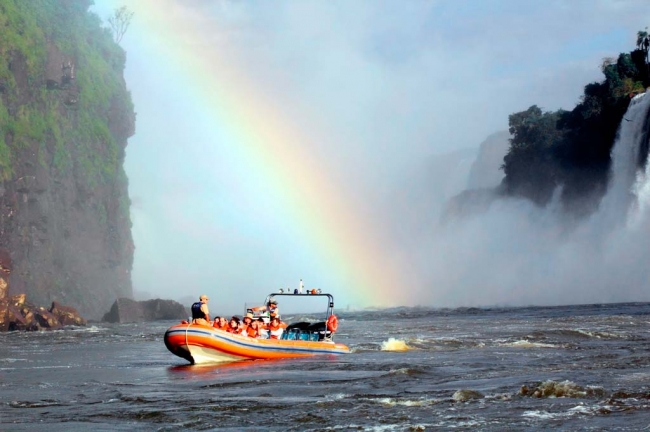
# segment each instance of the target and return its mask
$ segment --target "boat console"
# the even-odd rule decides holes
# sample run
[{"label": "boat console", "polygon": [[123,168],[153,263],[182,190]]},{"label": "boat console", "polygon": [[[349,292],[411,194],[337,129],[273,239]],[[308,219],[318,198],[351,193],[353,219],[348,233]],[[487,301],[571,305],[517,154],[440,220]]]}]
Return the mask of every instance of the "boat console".
[{"label": "boat console", "polygon": [[332,332],[327,329],[326,322],[323,321],[315,323],[301,322],[288,325],[282,335],[281,339],[288,340],[321,341],[331,338]]}]

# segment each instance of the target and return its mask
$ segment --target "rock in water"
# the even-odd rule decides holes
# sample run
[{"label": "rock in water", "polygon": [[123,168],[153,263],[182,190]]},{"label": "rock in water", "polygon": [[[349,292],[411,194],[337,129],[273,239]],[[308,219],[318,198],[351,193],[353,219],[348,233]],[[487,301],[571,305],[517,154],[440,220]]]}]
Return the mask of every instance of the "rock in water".
[{"label": "rock in water", "polygon": [[170,300],[157,299],[142,301],[137,301],[126,298],[120,298],[114,303],[109,312],[105,314],[102,320],[106,322],[120,323],[139,322],[145,322],[161,320],[183,319],[188,317],[189,314],[184,306],[176,301]]},{"label": "rock in water", "polygon": [[483,394],[477,391],[471,390],[458,390],[453,394],[452,399],[457,402],[465,402],[472,399],[480,399],[485,398]]},{"label": "rock in water", "polygon": [[79,315],[76,309],[72,308],[73,307],[64,306],[55,301],[53,302],[49,311],[51,314],[55,316],[62,325],[70,325],[83,326],[87,325],[87,321]]},{"label": "rock in water", "polygon": [[85,319],[79,316],[75,309],[61,305],[55,302],[49,310],[41,306],[36,306],[26,301],[26,294],[19,294],[8,298],[0,299],[0,331],[26,330],[30,331],[48,329],[57,329],[65,325],[72,325],[85,326],[87,323]]}]

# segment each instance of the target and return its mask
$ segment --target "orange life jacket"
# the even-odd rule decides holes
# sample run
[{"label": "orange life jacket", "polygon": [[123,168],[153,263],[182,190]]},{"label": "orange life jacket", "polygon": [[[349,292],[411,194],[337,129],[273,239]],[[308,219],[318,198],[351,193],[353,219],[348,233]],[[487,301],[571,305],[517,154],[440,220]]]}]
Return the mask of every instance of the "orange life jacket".
[{"label": "orange life jacket", "polygon": [[246,332],[247,336],[254,338],[256,338],[258,335],[258,330],[251,327],[252,326],[247,326],[246,328]]},{"label": "orange life jacket", "polygon": [[268,327],[270,334],[270,339],[280,339],[281,336],[283,332],[283,328],[281,324],[280,323],[276,324],[270,323]]},{"label": "orange life jacket", "polygon": [[219,330],[221,330],[228,331],[229,327],[229,326],[227,323],[222,326],[217,322],[216,321],[213,325],[213,327]]}]

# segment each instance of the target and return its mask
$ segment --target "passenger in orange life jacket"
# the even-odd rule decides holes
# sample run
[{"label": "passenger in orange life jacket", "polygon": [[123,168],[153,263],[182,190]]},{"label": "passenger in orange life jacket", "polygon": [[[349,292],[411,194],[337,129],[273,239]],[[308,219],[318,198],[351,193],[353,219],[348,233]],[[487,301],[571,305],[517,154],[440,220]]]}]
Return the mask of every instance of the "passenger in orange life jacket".
[{"label": "passenger in orange life jacket", "polygon": [[258,338],[259,334],[259,321],[255,320],[253,320],[246,328],[246,335],[253,338]]},{"label": "passenger in orange life jacket", "polygon": [[244,317],[241,324],[240,325],[242,331],[241,332],[242,334],[246,334],[247,327],[252,323],[253,319],[253,314],[249,312]]},{"label": "passenger in orange life jacket", "polygon": [[238,317],[234,316],[230,319],[227,330],[230,333],[239,334],[240,332],[239,325],[240,327],[240,321]]},{"label": "passenger in orange life jacket", "polygon": [[213,327],[217,329],[227,331],[228,327],[228,322],[225,317],[216,317],[213,324]]},{"label": "passenger in orange life jacket", "polygon": [[271,322],[270,322],[268,327],[270,335],[270,339],[280,339],[284,330],[282,326],[279,318],[276,314],[271,317]]},{"label": "passenger in orange life jacket", "polygon": [[269,337],[268,326],[269,325],[262,320],[263,319],[259,319],[257,320],[258,324],[258,338],[263,339],[268,339]]}]

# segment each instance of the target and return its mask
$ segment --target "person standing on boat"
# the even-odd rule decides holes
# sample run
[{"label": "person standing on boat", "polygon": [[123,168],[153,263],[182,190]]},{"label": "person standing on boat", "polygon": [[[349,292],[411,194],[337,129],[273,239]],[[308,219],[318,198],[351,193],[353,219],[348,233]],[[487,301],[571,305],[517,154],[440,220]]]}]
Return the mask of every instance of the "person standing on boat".
[{"label": "person standing on boat", "polygon": [[268,305],[256,307],[249,309],[249,311],[254,312],[260,313],[261,312],[266,312],[270,315],[272,314],[276,314],[279,316],[278,302],[274,299],[272,299],[266,304]]},{"label": "person standing on boat", "polygon": [[196,324],[200,324],[210,326],[211,322],[209,314],[208,304],[209,298],[204,293],[200,298],[199,302],[195,302],[191,307],[192,317],[192,323]]},{"label": "person standing on boat", "polygon": [[279,318],[279,313],[278,304],[277,300],[273,299],[271,301],[270,299],[268,306],[267,305],[267,310],[271,316],[274,314],[278,316]]}]

